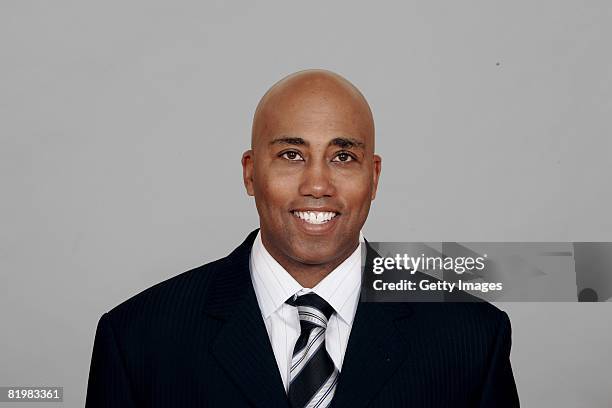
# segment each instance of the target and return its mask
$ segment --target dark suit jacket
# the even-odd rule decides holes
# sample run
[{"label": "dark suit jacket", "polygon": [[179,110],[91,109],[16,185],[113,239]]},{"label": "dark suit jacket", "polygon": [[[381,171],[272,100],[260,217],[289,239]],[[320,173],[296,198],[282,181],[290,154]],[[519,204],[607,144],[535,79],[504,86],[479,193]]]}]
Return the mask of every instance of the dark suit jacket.
[{"label": "dark suit jacket", "polygon": [[[257,229],[229,256],[184,273],[152,287],[121,304],[102,316],[97,327],[90,370],[86,406],[90,408],[99,407],[285,407],[289,406],[250,277],[249,256]],[[509,359],[510,347],[510,323],[506,314],[488,303],[360,303],[357,309],[333,403],[333,407],[517,407],[519,403]]]}]

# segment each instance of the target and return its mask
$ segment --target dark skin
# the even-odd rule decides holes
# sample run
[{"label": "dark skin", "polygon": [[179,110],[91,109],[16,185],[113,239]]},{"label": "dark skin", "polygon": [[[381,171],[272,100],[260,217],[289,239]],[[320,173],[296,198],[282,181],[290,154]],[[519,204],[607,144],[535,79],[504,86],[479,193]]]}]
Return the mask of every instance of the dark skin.
[{"label": "dark skin", "polygon": [[[260,231],[263,244],[267,250],[302,287],[312,288],[347,258],[358,247],[360,231],[369,213],[371,201],[375,199],[381,167],[381,158],[374,153],[374,124],[370,108],[361,93],[348,81],[331,71],[309,70],[293,74],[276,83],[262,98],[256,110],[253,122],[251,149],[245,152],[242,157],[244,183],[248,194],[254,196],[260,219]],[[328,222],[305,222],[299,215],[307,213],[334,215]]]}]

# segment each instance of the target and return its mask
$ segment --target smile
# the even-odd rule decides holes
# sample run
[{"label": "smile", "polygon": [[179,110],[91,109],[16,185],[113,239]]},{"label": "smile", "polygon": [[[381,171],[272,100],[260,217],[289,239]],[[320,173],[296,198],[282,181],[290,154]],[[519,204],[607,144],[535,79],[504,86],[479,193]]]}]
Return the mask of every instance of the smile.
[{"label": "smile", "polygon": [[323,224],[328,222],[334,218],[339,214],[335,212],[329,212],[307,211],[292,211],[292,214],[298,218],[310,224]]}]

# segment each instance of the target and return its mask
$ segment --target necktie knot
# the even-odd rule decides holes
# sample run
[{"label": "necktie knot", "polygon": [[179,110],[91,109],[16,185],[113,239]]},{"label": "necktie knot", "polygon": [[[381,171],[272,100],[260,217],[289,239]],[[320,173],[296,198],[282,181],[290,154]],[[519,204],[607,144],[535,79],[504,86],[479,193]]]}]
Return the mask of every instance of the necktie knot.
[{"label": "necktie knot", "polygon": [[326,328],[329,319],[334,312],[334,310],[332,306],[320,296],[314,293],[309,293],[296,297],[294,296],[287,300],[286,303],[297,307],[301,325],[305,323],[309,323],[319,327]]}]

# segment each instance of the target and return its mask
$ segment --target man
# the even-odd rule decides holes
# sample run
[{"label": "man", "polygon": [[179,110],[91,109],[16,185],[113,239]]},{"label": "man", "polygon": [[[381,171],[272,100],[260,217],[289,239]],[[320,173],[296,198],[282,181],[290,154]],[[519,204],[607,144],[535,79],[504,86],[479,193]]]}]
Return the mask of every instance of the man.
[{"label": "man", "polygon": [[376,194],[382,159],[374,153],[374,124],[369,106],[360,92],[345,79],[329,71],[311,70],[290,75],[273,86],[260,101],[253,120],[251,148],[242,157],[244,183],[248,194],[254,196],[261,226],[228,256],[175,277],[140,293],[102,316],[96,333],[87,394],[87,407],[198,407],[202,406],[313,407],[518,407],[518,399],[510,365],[510,325],[506,314],[486,303],[359,303],[361,277],[360,232]]}]

